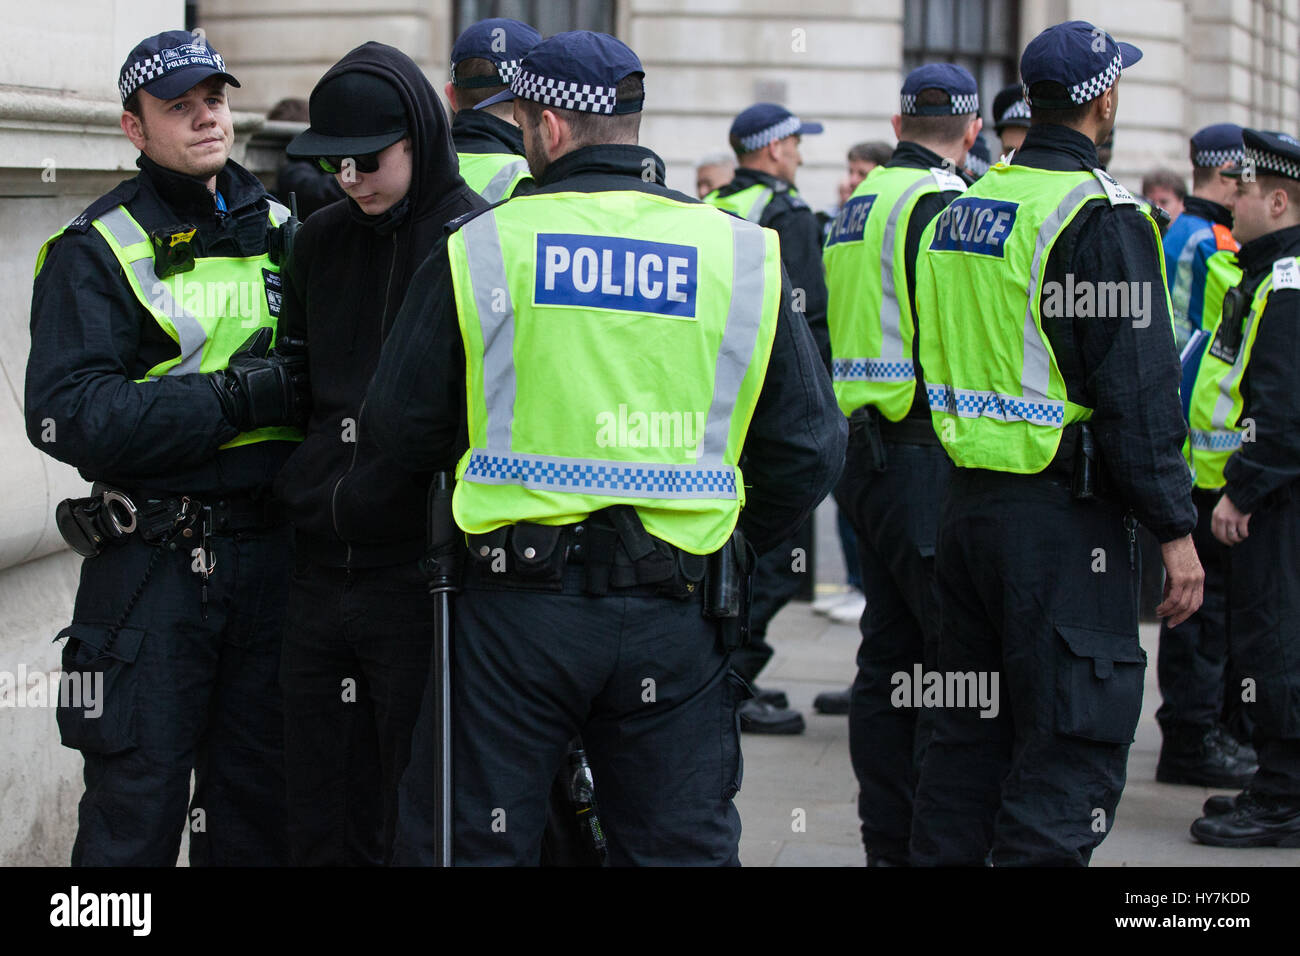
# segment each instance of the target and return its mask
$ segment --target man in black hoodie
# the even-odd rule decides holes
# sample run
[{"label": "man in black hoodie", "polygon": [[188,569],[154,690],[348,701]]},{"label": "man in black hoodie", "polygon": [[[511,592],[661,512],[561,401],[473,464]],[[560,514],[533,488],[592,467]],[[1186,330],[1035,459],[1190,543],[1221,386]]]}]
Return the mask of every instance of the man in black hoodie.
[{"label": "man in black hoodie", "polygon": [[[62,672],[96,689],[96,706],[59,706],[57,717],[63,745],[82,751],[85,783],[71,863],[80,866],[173,866],[188,822],[190,865],[281,865],[287,862],[281,711],[277,686],[289,531],[270,505],[270,481],[299,438],[285,366],[249,350],[249,332],[269,346],[280,310],[279,269],[268,253],[269,227],[288,218],[250,173],[228,158],[234,138],[225,85],[239,86],[216,51],[186,31],[168,31],[138,43],[120,71],[121,127],[140,153],[138,174],[96,201],[45,244],[37,258],[25,400],[28,435],[37,447],[97,482],[91,497],[61,504],[58,525],[84,560],[71,625],[63,631]],[[103,524],[110,502],[116,517]]]},{"label": "man in black hoodie", "polygon": [[438,239],[446,222],[483,205],[460,177],[445,115],[431,86],[413,60],[394,48],[371,41],[353,50],[326,73],[310,95],[311,127],[290,144],[288,154],[316,159],[335,175],[348,197],[323,209],[301,228],[284,297],[284,326],[307,340],[314,404],[303,444],[285,465],[274,485],[294,524],[296,560],[290,592],[283,667],[291,854],[297,865],[383,864],[389,856],[394,828],[396,784],[405,766],[426,677],[432,641],[431,609],[417,562],[424,548],[425,491],[429,475],[404,471],[357,426],[365,392],[411,276]]},{"label": "man in black hoodie", "polygon": [[508,87],[524,55],[542,39],[533,27],[519,21],[505,18],[489,18],[469,26],[457,39],[451,52],[451,79],[443,90],[453,112],[452,133],[463,176],[467,184],[490,203],[533,190],[536,185],[529,174],[520,128],[514,123],[511,105],[501,103],[478,107],[486,100]]}]

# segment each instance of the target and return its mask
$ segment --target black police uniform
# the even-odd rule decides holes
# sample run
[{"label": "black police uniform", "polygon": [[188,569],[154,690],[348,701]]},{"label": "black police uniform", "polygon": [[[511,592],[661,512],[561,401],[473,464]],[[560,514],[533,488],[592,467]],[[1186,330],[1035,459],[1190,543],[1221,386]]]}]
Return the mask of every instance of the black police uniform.
[{"label": "black police uniform", "polygon": [[[1000,673],[1000,716],[982,719],[978,708],[938,708],[914,803],[911,853],[914,864],[982,865],[990,854],[994,865],[1084,865],[1113,823],[1141,701],[1145,655],[1137,641],[1138,572],[1134,540],[1125,527],[1130,511],[1163,543],[1184,536],[1195,527],[1188,470],[1180,452],[1186,429],[1178,399],[1179,368],[1165,296],[1152,294],[1149,326],[1137,329],[1130,318],[1043,318],[1043,327],[1064,377],[1069,400],[1094,409],[1091,421],[1109,488],[1092,502],[1072,499],[1068,435],[1057,462],[1038,475],[1020,475],[976,469],[956,469],[940,519],[936,568],[942,608],[939,672]],[[1149,224],[1135,206],[1093,202],[1084,207],[1052,248],[1042,282],[1118,281],[1162,283],[1159,252]],[[1093,170],[1098,163],[1095,144],[1071,128],[1045,124],[1032,127],[1012,163],[1050,170]],[[1092,571],[1098,547],[1108,556],[1105,574]]]},{"label": "black police uniform", "polygon": [[[524,159],[524,152],[522,133],[518,127],[484,110],[462,109],[453,116],[451,126],[452,139],[457,153],[496,154],[512,154]],[[532,192],[536,188],[532,178],[524,178],[516,186],[511,195],[520,195]]]},{"label": "black police uniform", "polygon": [[[622,588],[597,599],[583,594],[581,566],[567,569],[561,593],[529,593],[518,581],[472,579],[457,603],[454,683],[456,852],[458,862],[535,862],[546,811],[544,796],[571,737],[580,732],[589,752],[612,864],[692,862],[734,863],[740,822],[731,801],[740,784],[740,749],[734,710],[748,690],[728,669],[715,624],[702,618],[700,602],[655,596],[645,587]],[[846,431],[806,324],[792,317],[787,279],[768,372],[747,439],[747,501],[740,524],[755,548],[766,549],[785,538],[809,514],[838,477]],[[439,245],[415,278],[370,390],[362,423],[397,461],[412,469],[451,469],[466,448],[464,351],[460,343],[445,246]],[[550,163],[539,183],[539,192],[641,191],[688,203],[696,200],[665,188],[662,160],[638,146],[600,145],[581,148]],[[403,781],[397,862],[429,862],[433,788],[428,779],[432,748],[427,720],[418,729],[410,768]],[[641,680],[657,674],[659,700],[694,689],[673,721],[642,720]],[[700,767],[682,766],[683,753],[698,759],[698,735],[716,731],[720,746]],[[504,833],[487,826],[493,807],[514,807]],[[653,182],[642,179],[646,159],[655,171]]]},{"label": "black police uniform", "polygon": [[[232,161],[216,177],[224,211],[204,184],[139,157],[140,173],[91,205],[54,244],[34,285],[25,410],[29,437],[39,449],[77,467],[84,478],[122,488],[138,505],[150,498],[212,507],[208,547],[217,564],[206,581],[192,569],[191,545],[199,546],[199,531],[175,551],[151,546],[134,533],[83,562],[72,624],[64,630],[63,671],[103,671],[105,692],[103,715],[91,719],[75,708],[59,709],[63,743],[83,753],[85,786],[72,858],[73,865],[174,865],[188,820],[191,865],[267,865],[287,863],[281,703],[277,678],[290,545],[288,528],[269,505],[271,480],[295,443],[269,440],[218,450],[237,434],[205,374],[171,375],[143,384],[136,381],[178,349],[133,294],[114,255],[90,222],[121,203],[147,232],[193,226],[195,256],[256,256],[267,252],[268,198],[258,179]],[[41,441],[46,420],[57,426],[55,441]]]},{"label": "black police uniform", "polygon": [[[890,705],[892,674],[911,673],[915,662],[933,669],[937,653],[939,606],[934,581],[934,559],[939,509],[954,467],[934,433],[921,375],[908,413],[898,424],[879,419],[878,427],[884,447],[884,462],[873,461],[865,420],[852,418],[844,476],[835,492],[838,504],[854,527],[867,607],[859,624],[863,635],[857,655],[857,673],[850,691],[849,731],[850,755],[859,786],[858,809],[864,846],[870,863],[902,865],[907,862],[916,776],[928,737],[928,714]],[[905,238],[904,262],[912,314],[915,310],[915,266],[921,236],[930,220],[961,193],[951,190],[923,195],[914,206]],[[943,169],[944,159],[918,143],[902,141],[885,168]],[[919,316],[913,346],[915,369],[921,369],[917,353],[924,318]]]}]

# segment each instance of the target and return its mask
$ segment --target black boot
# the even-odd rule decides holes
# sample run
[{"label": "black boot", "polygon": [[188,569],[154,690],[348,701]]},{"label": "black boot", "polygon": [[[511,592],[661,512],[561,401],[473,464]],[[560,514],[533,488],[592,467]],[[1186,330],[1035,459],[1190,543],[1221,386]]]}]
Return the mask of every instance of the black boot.
[{"label": "black boot", "polygon": [[818,713],[830,715],[841,715],[848,714],[851,694],[851,688],[842,691],[824,692],[818,694],[814,699],[813,706]]},{"label": "black boot", "polygon": [[1157,767],[1156,780],[1163,783],[1184,784],[1212,787],[1246,787],[1258,768],[1256,761],[1247,759],[1237,741],[1218,724],[1208,728],[1168,729],[1165,734]]},{"label": "black boot", "polygon": [[740,721],[740,727],[743,732],[780,735],[791,735],[803,733],[805,726],[804,719],[798,711],[776,707],[765,701],[755,698],[742,702],[737,709]]},{"label": "black boot", "polygon": [[755,700],[765,702],[778,709],[784,709],[789,707],[788,697],[784,691],[779,690],[761,689],[757,686],[751,683],[751,688]]},{"label": "black boot", "polygon": [[1300,848],[1300,800],[1285,800],[1245,792],[1235,799],[1233,809],[1225,814],[1201,817],[1192,823],[1190,831],[1194,839],[1204,844],[1223,847],[1277,847]]},{"label": "black boot", "polygon": [[1207,799],[1203,805],[1203,817],[1216,816],[1231,812],[1235,807],[1239,794],[1237,795],[1215,795]]}]

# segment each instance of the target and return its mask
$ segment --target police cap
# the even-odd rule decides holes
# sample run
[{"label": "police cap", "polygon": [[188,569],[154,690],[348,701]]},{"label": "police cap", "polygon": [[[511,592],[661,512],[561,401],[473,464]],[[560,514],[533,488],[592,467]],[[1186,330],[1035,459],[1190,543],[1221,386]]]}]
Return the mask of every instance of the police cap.
[{"label": "police cap", "polygon": [[1243,131],[1239,125],[1231,123],[1221,123],[1205,127],[1198,131],[1191,137],[1190,142],[1193,166],[1208,168],[1218,167],[1228,162],[1240,163],[1244,160]]},{"label": "police cap", "polygon": [[[541,41],[541,34],[533,27],[517,20],[506,18],[488,18],[475,23],[462,32],[453,45],[451,56],[451,79],[454,86],[466,89],[504,85],[509,86],[518,70],[521,61],[528,52]],[[486,59],[497,67],[497,77],[457,77],[456,65],[471,58]]]},{"label": "police cap", "polygon": [[[1122,69],[1134,64],[1143,57],[1141,50],[1132,44],[1117,42],[1107,33],[1085,21],[1074,20],[1052,26],[1044,30],[1027,45],[1021,57],[1020,70],[1026,100],[1030,105],[1048,109],[1067,109],[1087,103],[1100,96],[1116,82]],[[1042,90],[1034,96],[1034,87],[1041,83],[1053,83],[1064,90],[1064,99]]]},{"label": "police cap", "polygon": [[1244,159],[1236,168],[1224,171],[1224,175],[1238,177],[1252,168],[1255,174],[1265,174],[1300,180],[1300,141],[1288,134],[1275,131],[1261,131],[1247,128],[1242,131],[1244,150]]},{"label": "police cap", "polygon": [[786,108],[777,104],[764,102],[752,105],[736,116],[730,128],[729,135],[738,141],[743,152],[753,152],[769,144],[793,135],[820,134],[824,129],[822,124],[813,122],[805,123]]},{"label": "police cap", "polygon": [[136,90],[143,89],[151,95],[164,100],[178,97],[212,75],[221,76],[230,86],[239,87],[240,83],[226,69],[225,61],[215,49],[208,45],[204,37],[181,30],[165,31],[143,40],[130,52],[119,73],[118,89],[124,104]]},{"label": "police cap", "polygon": [[638,57],[629,47],[610,35],[589,31],[570,31],[557,34],[537,44],[524,57],[508,89],[485,100],[475,108],[482,109],[495,103],[521,98],[558,108],[608,115],[639,112],[643,105],[644,95],[618,100],[616,87],[623,78],[635,74],[644,77],[644,71]]},{"label": "police cap", "polygon": [[1023,85],[1016,83],[1003,88],[994,98],[992,111],[995,130],[999,135],[1005,127],[1030,127],[1030,109],[1025,99]]},{"label": "police cap", "polygon": [[[955,115],[979,112],[979,102],[976,82],[971,74],[963,67],[950,63],[929,63],[910,71],[901,89],[900,113],[906,116],[939,115]],[[927,89],[936,89],[948,94],[949,102],[935,105],[917,105],[918,94]]]}]

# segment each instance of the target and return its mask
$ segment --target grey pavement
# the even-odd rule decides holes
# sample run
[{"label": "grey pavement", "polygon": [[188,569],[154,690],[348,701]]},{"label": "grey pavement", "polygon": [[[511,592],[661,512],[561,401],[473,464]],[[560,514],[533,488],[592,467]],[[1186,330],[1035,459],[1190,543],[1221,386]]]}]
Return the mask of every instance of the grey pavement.
[{"label": "grey pavement", "polygon": [[[860,842],[856,806],[857,786],[848,757],[847,717],[816,715],[810,703],[820,691],[843,689],[851,682],[859,636],[856,627],[839,625],[812,613],[807,603],[792,603],[780,612],[769,629],[769,640],[777,653],[759,678],[762,687],[785,689],[793,707],[803,711],[808,729],[798,736],[743,735],[744,779],[737,801],[743,827],[739,857],[745,866],[862,866],[865,862]],[[1160,702],[1155,673],[1157,626],[1143,624],[1141,639],[1149,657],[1142,715],[1129,759],[1127,784],[1111,832],[1093,855],[1093,866],[1300,866],[1300,850],[1267,848],[1251,849],[1210,848],[1193,842],[1187,830],[1208,795],[1227,791],[1155,783],[1154,776],[1161,736],[1153,715]],[[819,589],[843,581],[843,571],[834,542],[833,512],[824,505],[818,516]]]}]

